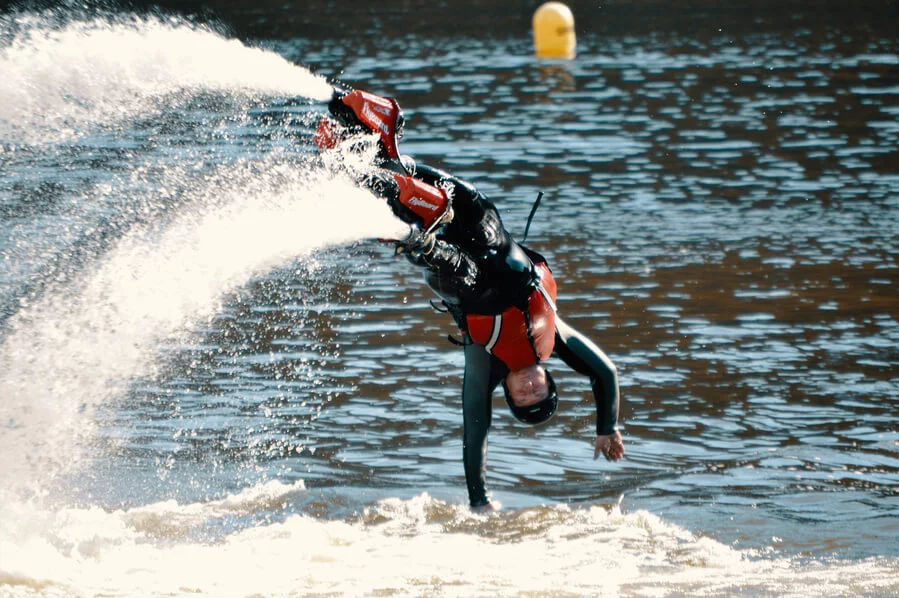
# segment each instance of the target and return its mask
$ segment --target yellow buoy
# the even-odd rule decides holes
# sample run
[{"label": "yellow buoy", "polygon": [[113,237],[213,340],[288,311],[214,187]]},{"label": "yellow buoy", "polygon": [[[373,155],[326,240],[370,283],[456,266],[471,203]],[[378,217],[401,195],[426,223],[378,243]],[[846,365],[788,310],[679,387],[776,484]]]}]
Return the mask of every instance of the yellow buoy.
[{"label": "yellow buoy", "polygon": [[574,17],[568,6],[560,2],[552,1],[543,4],[535,11],[532,21],[534,37],[535,51],[538,58],[558,58],[569,59],[574,58],[576,51],[576,39],[574,27]]}]

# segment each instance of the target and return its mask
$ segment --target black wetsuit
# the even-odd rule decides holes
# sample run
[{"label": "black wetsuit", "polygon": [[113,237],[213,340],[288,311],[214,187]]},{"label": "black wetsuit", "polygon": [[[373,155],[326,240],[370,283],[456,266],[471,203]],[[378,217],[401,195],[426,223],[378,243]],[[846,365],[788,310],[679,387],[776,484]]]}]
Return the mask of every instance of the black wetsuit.
[{"label": "black wetsuit", "polygon": [[[426,282],[445,302],[460,328],[465,332],[465,314],[497,314],[514,305],[521,305],[537,285],[533,262],[541,257],[517,244],[504,228],[496,207],[471,185],[442,171],[423,165],[416,165],[404,156],[404,162],[415,178],[446,190],[452,199],[453,220],[439,229],[434,247],[425,255],[413,253],[408,256],[411,261],[426,268]],[[486,460],[487,438],[492,416],[492,393],[509,372],[505,364],[480,345],[472,343],[465,334],[465,370],[463,388],[464,464],[470,502],[473,507],[489,504],[486,494]],[[557,314],[554,354],[575,371],[590,378],[597,411],[596,431],[598,435],[609,435],[617,430],[619,395],[617,372],[613,363],[595,344],[568,325]]]}]

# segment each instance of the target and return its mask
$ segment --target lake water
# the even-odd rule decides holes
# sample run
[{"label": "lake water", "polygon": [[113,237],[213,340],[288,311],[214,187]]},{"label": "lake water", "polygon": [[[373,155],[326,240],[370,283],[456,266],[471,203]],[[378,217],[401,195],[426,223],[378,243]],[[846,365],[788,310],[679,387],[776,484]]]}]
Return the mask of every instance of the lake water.
[{"label": "lake water", "polygon": [[[209,29],[177,16],[17,12],[0,16],[0,596],[346,595],[476,596],[899,595],[899,294],[899,41],[878,17],[822,16],[794,7],[772,16],[693,11],[696,28],[649,6],[646,18],[584,9],[576,60],[545,63],[530,57],[529,9],[508,1],[493,33],[466,31],[445,5],[434,9],[434,30],[425,9],[356,12],[335,28],[334,7],[228,7],[232,28]],[[559,311],[607,352],[619,368],[626,458],[617,464],[592,460],[593,405],[587,382],[551,360],[563,396],[553,423],[535,430],[517,425],[497,394],[488,460],[488,486],[503,509],[489,514],[469,512],[461,460],[461,351],[446,340],[452,321],[431,309],[421,274],[372,237],[387,236],[398,226],[384,205],[319,159],[310,138],[337,75],[343,83],[398,98],[408,118],[402,151],[471,180],[498,205],[508,228],[520,237],[537,192],[545,193],[527,242],[549,258],[560,286]]]}]

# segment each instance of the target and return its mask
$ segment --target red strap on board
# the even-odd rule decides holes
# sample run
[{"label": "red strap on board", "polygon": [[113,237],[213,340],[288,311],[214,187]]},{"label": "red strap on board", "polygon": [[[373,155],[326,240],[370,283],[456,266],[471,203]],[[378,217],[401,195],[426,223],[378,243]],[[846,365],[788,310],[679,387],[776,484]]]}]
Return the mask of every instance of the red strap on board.
[{"label": "red strap on board", "polygon": [[395,174],[394,179],[400,188],[399,201],[423,220],[423,229],[428,230],[445,215],[450,206],[450,202],[447,194],[444,190],[409,176]]}]

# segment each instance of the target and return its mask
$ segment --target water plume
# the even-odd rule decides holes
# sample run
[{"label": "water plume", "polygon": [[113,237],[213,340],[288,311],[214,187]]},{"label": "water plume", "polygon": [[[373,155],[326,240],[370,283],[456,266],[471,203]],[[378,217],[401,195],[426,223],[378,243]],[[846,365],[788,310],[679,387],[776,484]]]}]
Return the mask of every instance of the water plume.
[{"label": "water plume", "polygon": [[253,98],[263,96],[297,97],[319,100],[329,99],[332,89],[324,79],[270,51],[247,46],[239,40],[227,38],[209,28],[174,17],[118,15],[80,20],[72,17],[57,26],[48,14],[29,13],[0,17],[0,28],[12,32],[0,40],[0,137],[31,143],[62,140],[76,136],[95,126],[109,127],[135,117],[152,115],[165,106],[199,93],[213,92],[232,97]]},{"label": "water plume", "polygon": [[5,427],[0,440],[0,472],[5,480],[16,480],[16,484],[37,483],[71,467],[77,459],[79,441],[90,431],[93,409],[126,388],[130,379],[151,373],[158,343],[213,315],[223,295],[246,282],[255,275],[326,246],[352,242],[360,239],[394,235],[402,226],[385,204],[349,181],[316,170],[298,170],[291,165],[270,168],[263,179],[234,183],[237,172],[230,172],[231,187],[206,190],[209,204],[201,201],[162,227],[140,226],[128,233],[79,280],[66,287],[58,288],[18,311],[9,321],[9,331],[0,349],[0,419]]}]

